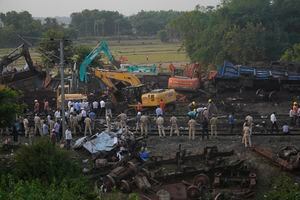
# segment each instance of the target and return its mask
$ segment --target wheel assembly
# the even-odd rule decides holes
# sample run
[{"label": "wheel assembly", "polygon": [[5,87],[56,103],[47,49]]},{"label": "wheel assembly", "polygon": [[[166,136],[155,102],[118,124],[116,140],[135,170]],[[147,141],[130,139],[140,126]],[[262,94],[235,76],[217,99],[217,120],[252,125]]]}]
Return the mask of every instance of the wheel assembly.
[{"label": "wheel assembly", "polygon": [[209,177],[207,175],[203,174],[198,174],[200,175],[196,175],[193,180],[193,184],[199,187],[202,186],[208,186],[210,183]]},{"label": "wheel assembly", "polygon": [[197,186],[191,185],[193,186],[189,186],[187,189],[187,194],[190,199],[197,199],[201,196],[201,192]]}]

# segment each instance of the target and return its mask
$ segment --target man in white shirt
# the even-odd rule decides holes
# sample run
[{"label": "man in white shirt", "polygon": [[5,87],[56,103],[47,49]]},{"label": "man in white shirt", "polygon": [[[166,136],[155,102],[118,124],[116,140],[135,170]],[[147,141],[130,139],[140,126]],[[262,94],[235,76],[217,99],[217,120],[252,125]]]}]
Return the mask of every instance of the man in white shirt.
[{"label": "man in white shirt", "polygon": [[70,127],[68,127],[65,132],[66,146],[69,151],[71,145],[72,135]]},{"label": "man in white shirt", "polygon": [[279,131],[277,123],[276,115],[275,114],[277,113],[273,112],[270,117],[270,120],[272,124],[271,129],[271,135],[273,132],[275,126],[275,128],[277,133],[279,133]]},{"label": "man in white shirt", "polygon": [[100,115],[101,117],[104,112],[105,114],[105,102],[106,101],[102,100],[100,102]]},{"label": "man in white shirt", "polygon": [[97,111],[99,106],[99,104],[96,100],[92,103],[92,107],[94,111]]},{"label": "man in white shirt", "polygon": [[59,120],[61,118],[61,114],[59,110],[56,110],[55,114],[54,112],[55,120],[55,121]]}]

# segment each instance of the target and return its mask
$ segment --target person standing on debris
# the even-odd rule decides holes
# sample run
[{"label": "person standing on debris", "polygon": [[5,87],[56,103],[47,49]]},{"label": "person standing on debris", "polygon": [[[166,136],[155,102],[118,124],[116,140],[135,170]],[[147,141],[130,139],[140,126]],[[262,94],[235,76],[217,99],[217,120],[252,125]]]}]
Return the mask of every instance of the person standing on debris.
[{"label": "person standing on debris", "polygon": [[54,114],[55,120],[56,121],[60,119],[61,118],[61,114],[60,110],[57,109]]},{"label": "person standing on debris", "polygon": [[218,118],[214,115],[213,114],[211,120],[210,118],[211,132],[211,137],[217,137],[217,124]]},{"label": "person standing on debris", "polygon": [[[104,100],[102,99],[100,102],[100,116],[104,115],[105,111],[106,113],[106,104]],[[108,104],[109,104],[109,102],[107,102]],[[107,107],[108,106],[110,105],[107,105]]]},{"label": "person standing on debris", "polygon": [[290,132],[289,133],[289,128],[288,123],[284,122],[284,124],[282,128],[283,134],[289,134]]},{"label": "person standing on debris", "polygon": [[51,133],[50,134],[50,140],[53,145],[57,144],[56,143],[56,139],[57,141],[56,136],[56,134],[55,129],[52,129]]},{"label": "person standing on debris", "polygon": [[172,136],[173,132],[174,129],[176,131],[174,131],[177,135],[178,137],[179,135],[179,131],[177,122],[177,118],[173,115],[170,119],[171,126],[170,129],[170,136]]},{"label": "person standing on debris", "polygon": [[[111,100],[109,100],[104,104],[105,106],[105,114],[106,116],[109,115],[111,120],[112,118],[112,105],[113,107]],[[101,102],[100,105],[101,107]]]},{"label": "person standing on debris", "polygon": [[252,135],[253,123],[253,117],[249,114],[248,114],[245,119],[245,120],[247,123],[249,127],[250,131],[250,135]]},{"label": "person standing on debris", "polygon": [[98,113],[99,104],[98,101],[97,102],[96,100],[92,102],[92,108],[95,113]]},{"label": "person standing on debris", "polygon": [[67,150],[69,150],[71,146],[72,137],[72,133],[70,127],[67,127],[66,131],[65,132],[66,146]]},{"label": "person standing on debris", "polygon": [[127,115],[123,112],[121,112],[117,117],[120,121],[120,127],[122,130],[123,131],[124,127],[126,132],[127,132],[127,122],[126,124],[127,120]]},{"label": "person standing on debris", "polygon": [[245,121],[243,128],[243,132],[242,143],[246,146],[244,147],[248,147],[249,144],[249,147],[252,147],[251,136],[250,126],[248,122],[249,121]]},{"label": "person standing on debris", "polygon": [[35,127],[34,130],[34,134],[37,135],[37,130],[40,136],[41,135],[42,135],[41,120],[39,116],[38,115],[37,113],[34,118],[34,123]]},{"label": "person standing on debris", "polygon": [[136,121],[136,128],[135,132],[138,133],[138,131],[141,125],[141,121],[140,121],[142,113],[141,112],[137,112]]},{"label": "person standing on debris", "polygon": [[45,136],[49,134],[49,127],[46,123],[46,121],[44,121],[42,127],[42,136]]},{"label": "person standing on debris", "polygon": [[212,100],[213,99],[209,99],[208,102],[207,107],[208,115],[208,119],[210,119],[211,118],[213,114],[217,114],[218,111],[216,106]]},{"label": "person standing on debris", "polygon": [[58,119],[54,125],[55,138],[58,139],[60,128],[60,123]]},{"label": "person standing on debris", "polygon": [[145,134],[146,137],[148,134],[148,128],[149,120],[148,116],[144,115],[142,115],[140,120],[141,130],[141,136],[143,136]]},{"label": "person standing on debris", "polygon": [[44,99],[44,111],[47,116],[50,111],[49,103],[47,99]]},{"label": "person standing on debris", "polygon": [[166,107],[164,100],[162,99],[160,99],[159,106],[163,113],[164,113],[165,109],[165,105]]},{"label": "person standing on debris", "polygon": [[92,111],[91,111],[89,114],[89,118],[91,119],[92,125],[92,126],[93,131],[95,127],[96,113]]},{"label": "person standing on debris", "polygon": [[289,112],[290,124],[291,126],[295,125],[295,114],[292,108],[291,108]]},{"label": "person standing on debris", "polygon": [[297,115],[298,109],[299,107],[297,102],[293,102],[292,111],[293,121],[293,125],[297,125]]},{"label": "person standing on debris", "polygon": [[111,119],[109,115],[106,115],[106,119],[107,131],[110,132],[111,132]]},{"label": "person standing on debris", "polygon": [[165,137],[165,132],[163,124],[164,124],[164,117],[163,119],[162,115],[159,115],[157,119],[156,118],[156,122],[158,129],[159,137]]},{"label": "person standing on debris", "polygon": [[277,119],[275,114],[277,113],[273,112],[270,117],[270,120],[272,124],[271,129],[271,135],[273,132],[275,126],[275,128],[277,133],[279,133],[279,129],[277,123]]},{"label": "person standing on debris", "polygon": [[84,136],[86,136],[87,131],[89,131],[89,134],[92,135],[91,124],[91,119],[88,117],[87,116],[84,120],[85,128],[84,132]]},{"label": "person standing on debris", "polygon": [[195,111],[193,110],[197,109],[197,106],[194,100],[193,102],[192,102],[188,105],[189,111]]},{"label": "person standing on debris", "polygon": [[209,119],[209,115],[208,112],[207,107],[204,107],[203,110],[201,118],[204,119],[204,117],[207,121]]},{"label": "person standing on debris", "polygon": [[196,120],[194,118],[190,117],[190,120],[188,121],[189,135],[189,140],[192,140],[190,139],[194,140],[195,138],[196,124]]},{"label": "person standing on debris", "polygon": [[157,117],[161,115],[162,117],[163,113],[163,111],[158,105],[155,111]]},{"label": "person standing on debris", "polygon": [[230,130],[231,135],[233,132],[235,122],[234,113],[231,113],[228,117],[228,123]]},{"label": "person standing on debris", "polygon": [[40,107],[38,100],[34,100],[34,112],[35,114],[39,113]]},{"label": "person standing on debris", "polygon": [[136,108],[137,112],[142,112],[143,107],[141,102],[138,102]]},{"label": "person standing on debris", "polygon": [[13,125],[12,130],[13,140],[16,144],[18,141],[18,128],[17,121],[15,121],[15,123]]},{"label": "person standing on debris", "polygon": [[23,123],[25,134],[26,139],[29,135],[29,122],[27,118],[25,117],[24,116]]},{"label": "person standing on debris", "polygon": [[54,123],[55,125],[54,119],[53,121],[50,115],[48,122],[50,132],[54,127]]},{"label": "person standing on debris", "polygon": [[206,136],[208,140],[209,138],[208,127],[209,123],[208,125],[208,119],[205,117],[204,117],[201,124],[202,126],[202,139],[203,141],[205,136]]}]

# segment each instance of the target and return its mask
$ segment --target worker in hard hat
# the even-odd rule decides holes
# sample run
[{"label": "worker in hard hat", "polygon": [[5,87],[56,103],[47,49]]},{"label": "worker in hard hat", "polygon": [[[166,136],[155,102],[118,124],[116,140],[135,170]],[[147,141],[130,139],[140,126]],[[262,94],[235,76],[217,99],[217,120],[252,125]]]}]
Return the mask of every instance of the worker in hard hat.
[{"label": "worker in hard hat", "polygon": [[195,101],[191,102],[188,106],[189,107],[189,111],[193,111],[193,110],[197,109],[197,105]]},{"label": "worker in hard hat", "polygon": [[217,108],[213,101],[211,100],[213,99],[209,99],[208,102],[207,107],[206,105],[208,113],[208,118],[210,119],[211,118],[213,114],[217,114],[218,112]]}]

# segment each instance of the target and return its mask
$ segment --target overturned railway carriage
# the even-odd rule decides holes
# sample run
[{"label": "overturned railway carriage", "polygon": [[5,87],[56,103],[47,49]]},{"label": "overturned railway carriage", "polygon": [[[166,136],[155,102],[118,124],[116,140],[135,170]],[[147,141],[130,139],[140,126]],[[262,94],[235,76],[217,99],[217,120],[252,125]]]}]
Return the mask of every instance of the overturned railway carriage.
[{"label": "overturned railway carriage", "polygon": [[298,91],[300,88],[300,73],[287,69],[289,68],[273,67],[268,67],[264,68],[243,66],[235,66],[230,63],[225,62],[221,69],[214,75],[213,80],[215,85],[218,90],[235,89],[262,89],[266,91],[279,91],[279,90]]}]

